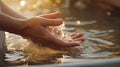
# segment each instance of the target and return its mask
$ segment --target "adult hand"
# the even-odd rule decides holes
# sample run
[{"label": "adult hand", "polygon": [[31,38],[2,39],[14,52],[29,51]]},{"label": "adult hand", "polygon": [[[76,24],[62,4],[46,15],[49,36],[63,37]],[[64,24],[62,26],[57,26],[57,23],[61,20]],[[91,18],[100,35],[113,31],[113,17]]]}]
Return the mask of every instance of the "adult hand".
[{"label": "adult hand", "polygon": [[68,47],[79,46],[82,40],[80,41],[74,40],[76,41],[65,41],[58,38],[54,36],[49,32],[46,30],[46,27],[51,26],[58,26],[62,24],[63,22],[63,20],[61,19],[57,19],[59,16],[59,12],[55,12],[57,13],[48,14],[37,17],[35,17],[23,20],[21,23],[21,25],[23,28],[20,34],[31,38],[31,39],[35,39],[39,41],[44,41],[50,44],[50,47],[52,43],[53,46],[62,47]]}]

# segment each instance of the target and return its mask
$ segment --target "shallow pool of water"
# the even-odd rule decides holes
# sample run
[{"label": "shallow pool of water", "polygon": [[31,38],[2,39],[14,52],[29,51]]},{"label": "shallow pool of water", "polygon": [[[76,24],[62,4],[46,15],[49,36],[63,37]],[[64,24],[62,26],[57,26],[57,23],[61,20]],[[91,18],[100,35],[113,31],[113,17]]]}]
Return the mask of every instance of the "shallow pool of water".
[{"label": "shallow pool of water", "polygon": [[[85,49],[82,53],[75,53],[77,52],[71,53],[67,53],[59,51],[55,51],[51,49],[47,48],[41,48],[42,46],[39,47],[39,48],[35,46],[30,46],[22,52],[20,50],[24,49],[23,48],[22,46],[24,46],[24,47],[29,44],[27,40],[23,40],[20,36],[12,35],[14,34],[8,34],[7,32],[7,38],[9,38],[7,41],[7,45],[9,49],[12,48],[12,50],[7,53],[6,54],[6,59],[4,60],[8,61],[6,63],[10,65],[31,65],[38,64],[36,65],[49,64],[60,64],[80,62],[89,61],[89,59],[103,59],[116,58],[120,56],[120,36],[120,22],[119,17],[109,16],[106,14],[108,11],[103,9],[99,9],[95,8],[95,9],[84,10],[72,9],[66,9],[63,11],[62,12],[64,20],[66,20],[65,23],[66,28],[65,29],[64,31],[69,34],[74,33],[80,33],[78,32],[84,33],[84,38],[85,36],[86,40],[82,45],[86,48]],[[22,53],[25,52],[26,52],[26,54]],[[14,42],[14,44],[12,43],[10,42]],[[15,45],[17,46],[12,46]],[[24,43],[25,42],[27,43]],[[40,50],[37,50],[38,49]]]}]

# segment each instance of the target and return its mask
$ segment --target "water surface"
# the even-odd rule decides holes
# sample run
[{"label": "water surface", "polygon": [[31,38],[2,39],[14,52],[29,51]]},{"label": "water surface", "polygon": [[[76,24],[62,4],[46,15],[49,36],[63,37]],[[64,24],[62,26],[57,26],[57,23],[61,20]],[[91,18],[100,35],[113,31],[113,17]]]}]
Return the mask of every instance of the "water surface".
[{"label": "water surface", "polygon": [[[16,51],[11,51],[5,54],[7,58],[5,59],[9,65],[24,64],[53,64],[66,63],[70,63],[81,62],[85,60],[83,59],[88,59],[87,61],[89,61],[89,59],[104,59],[116,58],[120,56],[120,35],[120,21],[118,16],[111,16],[107,15],[107,11],[108,13],[109,11],[103,9],[93,8],[84,10],[80,10],[75,8],[69,9],[63,9],[61,10],[62,14],[63,19],[64,17],[66,29],[64,31],[69,34],[74,33],[84,33],[84,38],[85,36],[86,40],[82,45],[86,48],[85,49],[83,52],[76,55],[74,54],[70,54],[68,53],[66,54],[62,52],[52,50],[48,48],[42,48],[34,47],[30,46],[25,52],[29,54],[26,54],[26,55],[19,50],[20,49],[22,49],[21,45],[22,46],[24,46],[28,44],[29,43],[24,43],[21,38],[22,37],[18,37],[20,36],[12,37],[16,35],[8,34],[11,35],[7,37],[10,38],[7,40],[13,40],[7,42],[8,44],[6,45],[12,45],[16,44],[17,46],[11,48],[15,48]],[[36,50],[33,48],[36,48],[40,50]],[[23,41],[27,42],[29,41],[25,40]],[[10,42],[14,42],[14,44],[12,43]],[[20,43],[21,46],[19,46]],[[30,53],[31,51],[31,54],[28,53]],[[17,48],[18,50],[16,50]],[[34,52],[35,50],[35,54]],[[63,10],[65,11],[62,11]],[[28,49],[28,52],[27,51]],[[40,54],[37,54],[38,53]]]}]

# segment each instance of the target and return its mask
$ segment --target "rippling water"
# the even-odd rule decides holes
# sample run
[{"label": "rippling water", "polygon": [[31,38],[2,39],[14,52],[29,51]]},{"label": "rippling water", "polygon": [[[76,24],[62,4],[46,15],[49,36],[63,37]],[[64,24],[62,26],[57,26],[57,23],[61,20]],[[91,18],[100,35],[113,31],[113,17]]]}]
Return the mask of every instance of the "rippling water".
[{"label": "rippling water", "polygon": [[[105,29],[98,29],[94,28],[97,26],[98,27],[96,23],[98,22],[96,21],[81,21],[81,24],[76,23],[79,21],[67,21],[65,22],[66,26],[66,30],[65,28],[66,33],[70,34],[71,33],[75,33],[80,32],[84,33],[84,38],[85,36],[86,40],[82,45],[86,48],[85,49],[82,54],[76,55],[67,53],[67,54],[63,52],[57,51],[51,50],[53,49],[45,48],[40,48],[43,46],[38,47],[34,46],[33,45],[26,48],[25,47],[29,44],[27,40],[23,39],[19,36],[7,33],[8,37],[7,35],[8,40],[7,42],[9,50],[13,50],[7,53],[6,52],[6,57],[8,57],[4,60],[8,61],[8,64],[27,64],[25,63],[34,64],[43,64],[60,63],[67,63],[77,61],[74,59],[79,58],[81,60],[83,58],[89,59],[94,58],[102,58],[100,59],[107,58],[112,58],[119,57],[119,51],[120,47],[119,46],[115,41],[114,39],[116,39],[115,34],[116,30],[111,28]],[[21,50],[24,49],[24,51],[23,52],[19,51]],[[86,28],[89,26],[90,26],[90,28]],[[26,54],[22,53],[25,52]],[[15,43],[10,43],[13,42]],[[71,61],[66,61],[69,60]]]},{"label": "rippling water", "polygon": [[[81,22],[81,25],[79,25],[75,22],[68,22],[68,24],[66,23],[67,25],[65,26],[74,26],[73,27],[73,28],[71,27],[70,27],[71,29],[71,31],[68,27],[68,30],[66,29],[68,31],[72,33],[76,32],[80,32],[84,33],[84,37],[87,39],[82,45],[86,47],[86,48],[83,52],[83,54],[81,54],[80,58],[109,58],[118,57],[119,55],[119,51],[114,51],[114,49],[119,50],[119,46],[115,44],[116,43],[112,40],[114,37],[115,30],[114,29],[110,29],[102,30],[102,28],[100,29],[94,29],[94,26],[93,25],[97,26],[95,21],[89,21],[87,22]],[[91,26],[89,29],[85,27],[90,26]],[[76,29],[72,29],[74,28],[75,28]]]},{"label": "rippling water", "polygon": [[13,34],[5,33],[7,34],[6,39],[7,37],[7,47],[9,50],[6,54],[6,59],[4,60],[8,62],[6,63],[10,65],[23,64],[53,64],[66,63],[83,62],[83,59],[100,59],[111,58],[115,58],[120,56],[120,36],[120,22],[119,17],[109,16],[107,14],[108,11],[103,9],[99,9],[95,8],[95,9],[82,10],[74,9],[64,9],[64,11],[61,11],[63,16],[62,17],[64,18],[65,22],[66,29],[64,31],[69,34],[74,33],[80,33],[78,32],[84,33],[84,37],[86,38],[86,41],[81,45],[85,47],[85,50],[81,53],[79,53],[76,55],[75,56],[76,52],[72,53],[68,53],[60,51],[56,51],[45,47],[39,46],[33,46],[34,44],[27,40],[22,38],[19,36]]}]

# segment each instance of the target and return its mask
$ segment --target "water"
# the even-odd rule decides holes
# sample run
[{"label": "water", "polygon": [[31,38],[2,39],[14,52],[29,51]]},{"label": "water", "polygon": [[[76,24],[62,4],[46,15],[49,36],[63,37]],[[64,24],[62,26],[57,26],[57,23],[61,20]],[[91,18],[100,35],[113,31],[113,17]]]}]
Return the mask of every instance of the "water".
[{"label": "water", "polygon": [[84,43],[80,44],[85,47],[85,49],[82,53],[76,52],[68,53],[60,51],[56,51],[45,47],[39,46],[33,46],[34,44],[27,40],[22,38],[19,36],[7,33],[7,49],[8,47],[10,51],[7,53],[6,54],[6,60],[8,65],[24,65],[28,64],[32,65],[36,64],[40,65],[45,64],[53,64],[70,63],[83,62],[88,61],[92,61],[88,59],[107,59],[120,57],[120,35],[120,24],[119,15],[115,16],[108,15],[108,11],[109,13],[110,11],[99,8],[90,8],[82,10],[77,8],[63,8],[59,10],[62,12],[62,17],[65,21],[65,27],[66,27],[64,31],[69,34],[74,33],[84,33],[84,38],[85,36],[86,40]]},{"label": "water", "polygon": [[[8,61],[9,66],[10,65],[23,64],[29,63],[30,64],[51,64],[68,63],[72,63],[78,61],[78,62],[82,59],[83,61],[83,57],[85,59],[97,59],[114,58],[119,57],[120,53],[119,52],[120,47],[118,42],[116,42],[117,38],[114,36],[120,32],[116,33],[114,33],[118,31],[112,28],[104,27],[108,29],[104,29],[100,28],[98,29],[94,28],[99,26],[99,25],[97,26],[97,21],[81,21],[81,25],[79,25],[78,26],[77,21],[66,21],[66,28],[65,30],[68,34],[81,32],[84,33],[84,38],[85,36],[86,40],[82,45],[86,48],[85,49],[82,54],[80,53],[79,52],[76,56],[74,53],[66,53],[58,51],[55,51],[48,48],[41,48],[41,45],[39,48],[35,46],[30,46],[25,49],[25,45],[29,44],[27,43],[26,43],[27,41],[28,40],[24,40],[22,41],[21,37],[13,35],[14,34],[8,34],[7,32],[7,35],[12,36],[10,41],[15,42],[10,47],[10,43],[8,48],[12,47],[10,48],[14,51],[10,51],[13,53],[6,53],[6,54],[7,59],[4,60]],[[21,50],[23,49],[26,54],[23,53],[19,50]],[[87,27],[91,26],[90,27],[90,28]],[[80,60],[77,59],[79,58]],[[15,38],[16,37],[18,38]],[[35,51],[32,51],[33,50]]]}]

